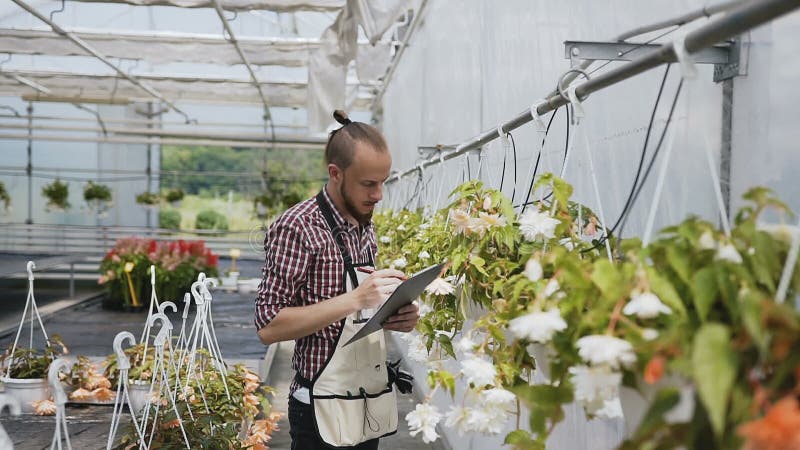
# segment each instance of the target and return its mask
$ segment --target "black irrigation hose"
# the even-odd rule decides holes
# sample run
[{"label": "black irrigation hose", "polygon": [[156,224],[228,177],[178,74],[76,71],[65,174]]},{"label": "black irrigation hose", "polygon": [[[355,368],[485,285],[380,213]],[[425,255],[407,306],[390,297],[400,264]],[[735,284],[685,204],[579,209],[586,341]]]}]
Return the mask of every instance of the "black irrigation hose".
[{"label": "black irrigation hose", "polygon": [[606,223],[602,226],[607,229],[605,234],[591,247],[582,251],[584,253],[597,249],[606,242],[609,237],[615,233],[621,223],[631,207],[631,203],[637,188],[646,156],[647,147],[657,111],[671,64],[668,64],[664,73],[653,109],[651,115],[642,149],[639,163],[635,177],[628,196],[621,212],[610,231],[606,227]]},{"label": "black irrigation hose", "polygon": [[[670,126],[674,111],[682,88],[683,80],[682,78],[678,85],[665,125],[653,154],[645,171],[642,181],[637,188],[632,200],[630,209],[632,209],[648,177],[660,150],[668,128]],[[629,210],[622,222],[618,234],[621,238],[625,226],[629,217],[630,217]]]}]

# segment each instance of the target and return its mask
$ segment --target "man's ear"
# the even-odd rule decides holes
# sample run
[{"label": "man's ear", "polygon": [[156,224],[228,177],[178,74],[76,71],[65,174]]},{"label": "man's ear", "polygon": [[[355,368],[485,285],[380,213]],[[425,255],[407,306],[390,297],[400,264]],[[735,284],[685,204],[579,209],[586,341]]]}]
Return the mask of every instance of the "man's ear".
[{"label": "man's ear", "polygon": [[330,163],[332,164],[328,164],[328,171],[330,180],[337,182],[341,182],[342,174],[343,176],[343,172],[336,164]]}]

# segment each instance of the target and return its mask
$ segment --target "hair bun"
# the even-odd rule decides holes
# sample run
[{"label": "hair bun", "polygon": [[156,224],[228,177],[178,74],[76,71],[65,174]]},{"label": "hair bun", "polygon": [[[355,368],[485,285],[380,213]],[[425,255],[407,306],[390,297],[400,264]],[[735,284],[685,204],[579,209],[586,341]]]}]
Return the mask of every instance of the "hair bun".
[{"label": "hair bun", "polygon": [[342,110],[335,110],[333,114],[334,119],[340,124],[344,126],[349,124],[352,123],[347,114],[347,113]]}]

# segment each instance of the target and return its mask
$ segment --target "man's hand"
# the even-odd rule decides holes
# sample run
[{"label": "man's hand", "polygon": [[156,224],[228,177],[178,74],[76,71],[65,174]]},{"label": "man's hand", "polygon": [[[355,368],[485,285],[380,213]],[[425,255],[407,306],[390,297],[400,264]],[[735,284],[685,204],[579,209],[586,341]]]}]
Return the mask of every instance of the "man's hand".
[{"label": "man's hand", "polygon": [[419,309],[417,305],[412,303],[399,309],[396,314],[388,318],[383,324],[383,328],[387,330],[403,332],[409,332],[414,329],[420,316],[419,313]]},{"label": "man's hand", "polygon": [[378,307],[389,298],[389,297],[402,282],[405,276],[401,271],[393,269],[378,270],[369,275],[354,291],[356,303],[356,310]]}]

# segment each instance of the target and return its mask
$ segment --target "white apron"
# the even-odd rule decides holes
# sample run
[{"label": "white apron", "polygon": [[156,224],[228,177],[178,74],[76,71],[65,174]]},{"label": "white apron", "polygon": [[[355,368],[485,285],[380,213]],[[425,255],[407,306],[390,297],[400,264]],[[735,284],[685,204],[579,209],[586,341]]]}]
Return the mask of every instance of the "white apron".
[{"label": "white apron", "polygon": [[[396,393],[389,379],[386,363],[387,356],[384,331],[377,332],[344,346],[369,318],[360,311],[343,319],[342,329],[337,340],[334,352],[313,380],[308,380],[297,374],[295,378],[300,385],[308,388],[317,430],[321,440],[333,448],[354,446],[366,441],[394,434],[397,430],[398,418]],[[345,285],[348,293],[369,275],[356,270],[358,266],[372,268],[372,264],[353,264],[338,232],[333,232],[345,262]],[[337,228],[326,200],[321,191],[316,200],[332,231]]]}]

